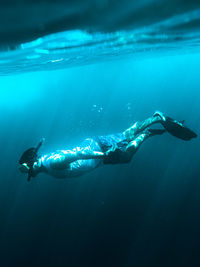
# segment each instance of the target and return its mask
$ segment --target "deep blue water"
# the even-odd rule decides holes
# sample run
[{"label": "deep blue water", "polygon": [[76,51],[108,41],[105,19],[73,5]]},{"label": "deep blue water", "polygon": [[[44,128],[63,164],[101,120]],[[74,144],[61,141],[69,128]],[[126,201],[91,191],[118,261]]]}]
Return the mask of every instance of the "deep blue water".
[{"label": "deep blue water", "polygon": [[[194,2],[178,1],[165,7],[157,3],[158,18],[152,11],[156,1],[142,1],[140,6],[129,5],[132,9],[121,10],[123,17],[118,16],[110,29],[108,20],[104,21],[105,29],[101,28],[96,17],[92,21],[90,16],[82,24],[67,28],[60,22],[60,27],[47,28],[47,33],[53,33],[43,37],[38,33],[16,40],[17,45],[11,50],[7,48],[0,53],[0,94],[0,121],[1,125],[0,138],[1,147],[0,180],[0,267],[27,266],[111,267],[154,266],[200,266],[199,252],[200,244],[200,178],[199,169],[200,147],[199,138],[186,142],[166,134],[149,138],[141,147],[130,164],[103,166],[84,176],[72,179],[56,179],[41,173],[28,184],[26,177],[18,171],[18,160],[24,150],[37,144],[41,137],[45,137],[46,141],[40,152],[45,153],[64,148],[71,148],[80,144],[83,138],[119,132],[132,125],[135,121],[144,119],[152,115],[155,110],[160,110],[170,116],[180,120],[184,119],[186,124],[196,132],[200,133],[200,116],[199,105],[200,101],[199,84],[200,57],[198,19],[199,10]],[[144,16],[136,24],[123,20],[131,10]],[[148,21],[145,17],[145,10],[152,10]],[[95,27],[88,33],[88,27],[92,22]],[[120,5],[115,13],[120,14]],[[100,16],[105,16],[106,7],[104,11]],[[12,39],[6,39],[5,43]]]},{"label": "deep blue water", "polygon": [[1,148],[2,152],[1,163],[1,200],[0,204],[1,216],[0,226],[1,232],[1,266],[162,266],[198,266],[199,262],[200,185],[199,174],[199,139],[188,142],[181,141],[167,134],[159,137],[153,137],[144,143],[129,165],[105,166],[79,178],[68,180],[57,180],[42,174],[28,183],[23,175],[19,173],[17,163],[20,155],[28,147],[35,145],[41,137],[46,137],[46,142],[40,152],[44,153],[55,149],[72,147],[80,142],[85,137],[116,132],[123,130],[137,120],[144,119],[158,109],[178,119],[185,119],[187,124],[199,134],[199,122],[200,117],[199,108],[200,99],[199,90],[199,80],[200,54],[194,54],[174,56],[156,56],[150,59],[141,58],[137,60],[131,59],[97,64],[50,72],[37,72],[11,76],[1,77]]}]

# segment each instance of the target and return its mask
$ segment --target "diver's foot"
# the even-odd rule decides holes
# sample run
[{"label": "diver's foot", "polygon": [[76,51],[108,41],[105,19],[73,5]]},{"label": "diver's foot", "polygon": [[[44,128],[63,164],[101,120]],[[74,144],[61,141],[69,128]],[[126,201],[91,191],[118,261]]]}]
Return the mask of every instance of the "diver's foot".
[{"label": "diver's foot", "polygon": [[164,114],[160,111],[155,111],[153,115],[153,117],[159,116],[162,120],[164,123],[166,120],[166,118]]}]

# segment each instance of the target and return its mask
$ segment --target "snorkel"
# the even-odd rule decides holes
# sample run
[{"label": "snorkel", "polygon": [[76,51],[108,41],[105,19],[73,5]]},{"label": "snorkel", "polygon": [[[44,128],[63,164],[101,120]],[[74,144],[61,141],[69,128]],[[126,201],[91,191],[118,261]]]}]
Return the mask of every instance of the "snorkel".
[{"label": "snorkel", "polygon": [[31,177],[32,177],[36,176],[33,173],[33,166],[36,161],[37,163],[38,157],[38,151],[46,139],[42,138],[36,147],[37,148],[30,148],[23,153],[19,161],[20,166],[21,164],[20,168],[19,168],[22,173],[28,173],[28,179],[26,180],[30,181]]}]

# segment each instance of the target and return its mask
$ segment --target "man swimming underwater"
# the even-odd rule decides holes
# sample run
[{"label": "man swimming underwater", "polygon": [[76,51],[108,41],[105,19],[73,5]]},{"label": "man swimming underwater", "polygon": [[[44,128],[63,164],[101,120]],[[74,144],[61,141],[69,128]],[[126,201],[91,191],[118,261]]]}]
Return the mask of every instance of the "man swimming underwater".
[{"label": "man swimming underwater", "polygon": [[[121,164],[130,162],[133,156],[144,141],[149,137],[156,135],[160,135],[167,131],[169,133],[174,136],[183,140],[188,141],[198,136],[198,135],[188,128],[181,122],[177,121],[166,116],[162,112],[156,111],[153,116],[141,122],[137,122],[131,127],[121,133],[116,134],[85,139],[81,146],[70,150],[58,150],[52,153],[40,156],[38,156],[38,151],[44,140],[43,138],[36,148],[30,148],[24,152],[19,161],[20,166],[19,170],[23,173],[28,173],[28,181],[40,173],[45,173],[57,178],[69,178],[82,175],[104,164]],[[150,126],[156,123],[160,123],[165,129],[151,129]]]}]

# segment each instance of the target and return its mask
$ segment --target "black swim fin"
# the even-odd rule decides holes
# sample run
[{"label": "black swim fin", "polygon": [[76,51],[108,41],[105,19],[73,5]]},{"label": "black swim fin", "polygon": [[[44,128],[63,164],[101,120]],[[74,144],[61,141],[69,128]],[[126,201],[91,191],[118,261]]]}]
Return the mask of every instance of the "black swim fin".
[{"label": "black swim fin", "polygon": [[192,139],[197,137],[197,134],[193,131],[184,125],[184,121],[180,121],[180,122],[171,118],[166,116],[165,118],[166,120],[162,122],[163,127],[172,135],[183,140],[188,141]]}]

